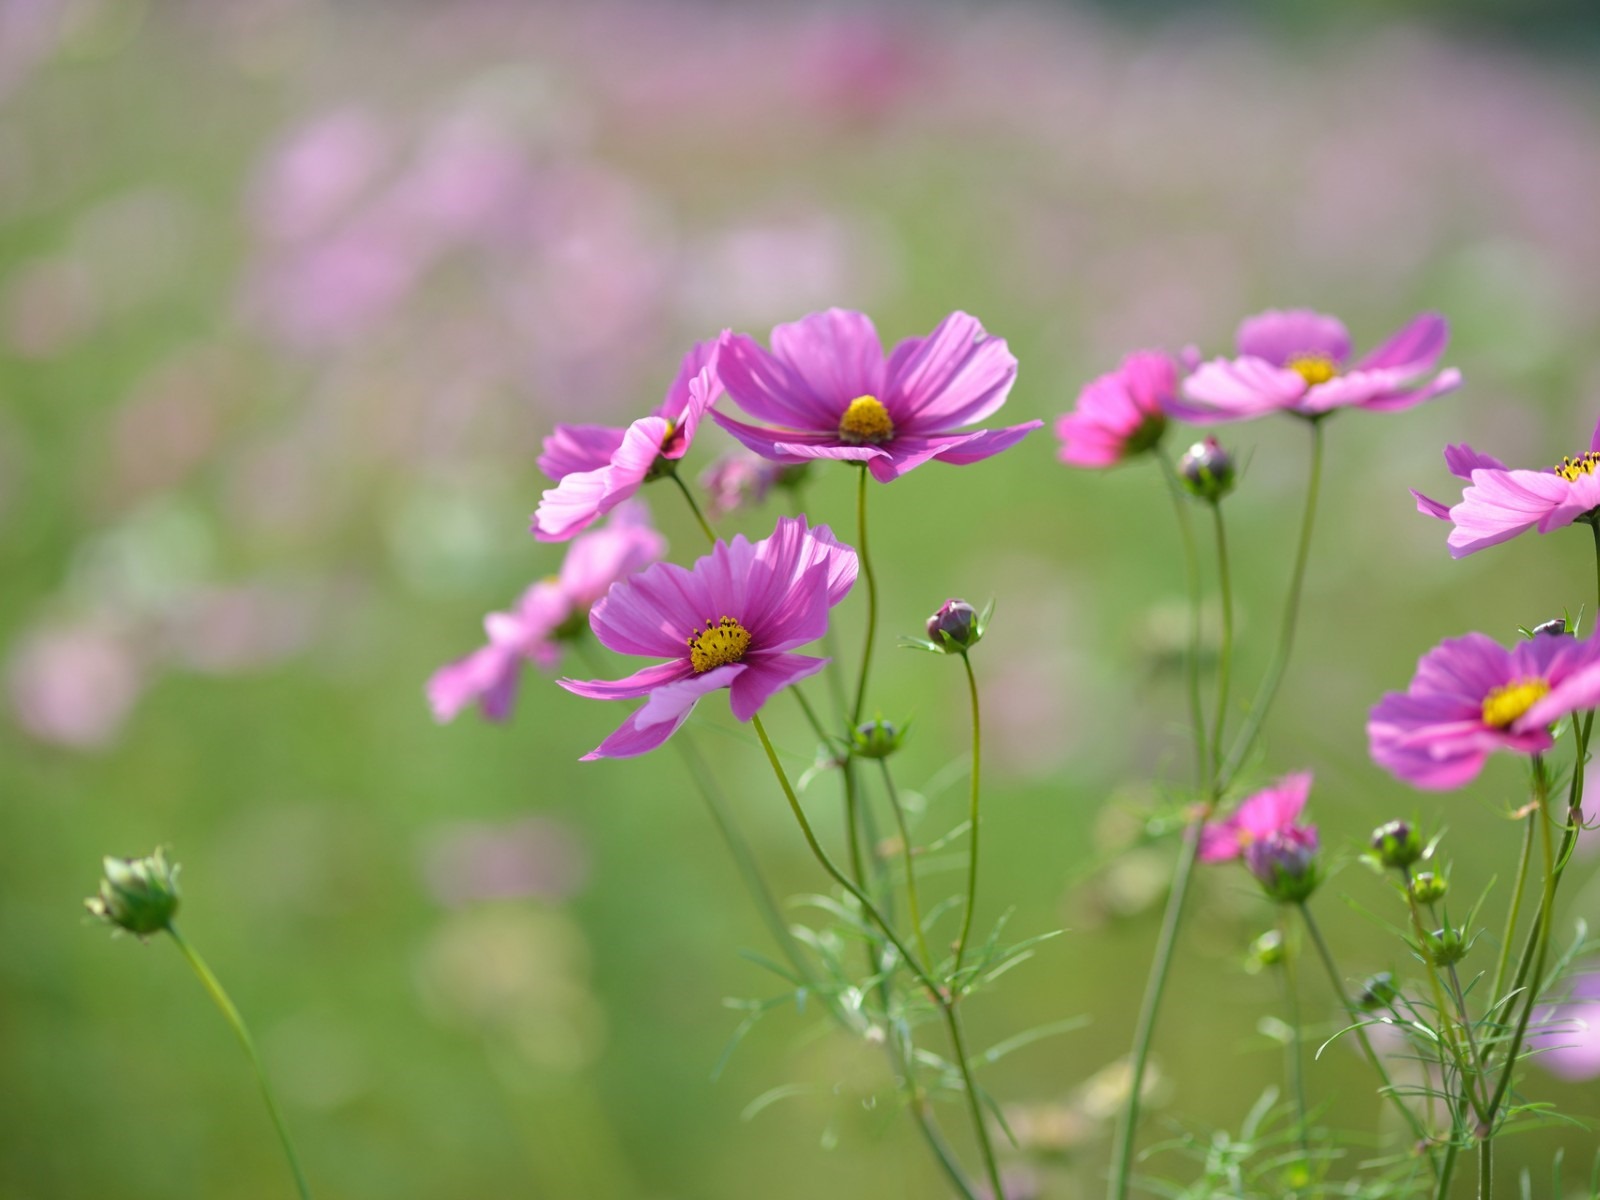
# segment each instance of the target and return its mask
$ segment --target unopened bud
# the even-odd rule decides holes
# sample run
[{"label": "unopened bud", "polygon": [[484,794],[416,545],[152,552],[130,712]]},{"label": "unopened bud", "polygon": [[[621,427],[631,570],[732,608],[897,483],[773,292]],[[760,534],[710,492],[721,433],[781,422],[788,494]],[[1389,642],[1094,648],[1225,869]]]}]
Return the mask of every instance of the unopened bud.
[{"label": "unopened bud", "polygon": [[1277,930],[1268,930],[1252,942],[1246,964],[1252,972],[1282,964],[1286,959],[1287,951],[1282,934]]},{"label": "unopened bud", "polygon": [[1421,840],[1417,833],[1407,822],[1395,820],[1378,827],[1372,834],[1371,845],[1379,862],[1386,868],[1403,869],[1410,866],[1421,858],[1423,849]]},{"label": "unopened bud", "polygon": [[1392,1007],[1399,995],[1390,972],[1382,972],[1369,977],[1365,982],[1362,991],[1357,999],[1357,1006],[1363,1011],[1369,1012]]},{"label": "unopened bud", "polygon": [[898,749],[907,731],[880,718],[861,724],[852,732],[852,744],[855,755],[871,759],[885,759]]},{"label": "unopened bud", "polygon": [[166,861],[163,850],[159,848],[150,855],[135,859],[107,857],[103,860],[104,875],[97,895],[86,900],[85,905],[90,912],[116,927],[144,938],[166,929],[179,907],[179,893],[176,878],[178,867]]},{"label": "unopened bud", "polygon": [[1299,903],[1309,898],[1320,882],[1320,872],[1317,861],[1318,841],[1315,829],[1307,827],[1295,827],[1279,832],[1274,832],[1250,844],[1245,853],[1245,863],[1269,897],[1280,903]]},{"label": "unopened bud", "polygon": [[926,623],[926,629],[929,641],[936,647],[948,653],[963,653],[981,639],[983,631],[977,611],[967,602],[957,599],[946,601]]},{"label": "unopened bud", "polygon": [[1209,436],[1192,445],[1179,460],[1178,472],[1187,490],[1200,499],[1214,503],[1220,500],[1233,490],[1236,476],[1235,460],[1214,437]]},{"label": "unopened bud", "polygon": [[1446,927],[1424,935],[1424,950],[1428,958],[1434,965],[1442,967],[1453,965],[1461,960],[1467,952],[1467,946],[1462,930],[1454,927]]},{"label": "unopened bud", "polygon": [[1558,617],[1535,626],[1532,631],[1533,636],[1564,636],[1568,634],[1565,617]]},{"label": "unopened bud", "polygon": [[1447,879],[1430,872],[1420,872],[1413,877],[1410,884],[1410,896],[1420,904],[1432,904],[1443,898],[1448,889]]}]

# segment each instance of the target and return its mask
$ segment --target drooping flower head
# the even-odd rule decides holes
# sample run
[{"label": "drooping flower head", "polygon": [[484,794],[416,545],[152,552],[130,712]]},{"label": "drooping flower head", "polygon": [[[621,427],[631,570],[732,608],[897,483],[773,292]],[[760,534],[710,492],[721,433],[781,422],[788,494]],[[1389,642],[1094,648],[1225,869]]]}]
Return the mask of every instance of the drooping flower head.
[{"label": "drooping flower head", "polygon": [[617,581],[647,567],[665,553],[665,539],[651,525],[647,508],[637,501],[620,505],[604,527],[576,538],[571,544],[558,576],[537,582],[527,589],[511,611],[489,613],[484,622],[488,641],[485,646],[435,672],[426,688],[437,721],[449,721],[474,700],[490,720],[504,720],[512,708],[524,662],[549,671],[559,666],[562,640],[582,630],[582,621],[592,605]]},{"label": "drooping flower head", "polygon": [[995,430],[961,431],[1002,407],[1016,374],[1016,362],[1004,340],[987,335],[978,320],[963,312],[951,313],[928,337],[903,340],[886,358],[871,319],[859,312],[831,309],[773,329],[770,353],[745,334],[728,337],[720,354],[719,373],[731,399],[746,412],[769,426],[750,425],[716,410],[714,420],[748,448],[772,461],[792,465],[823,458],[864,463],[876,479],[885,483],[930,460],[966,465],[1002,452],[1042,424],[1039,420]]},{"label": "drooping flower head", "polygon": [[546,440],[537,464],[558,486],[545,491],[533,518],[533,533],[542,541],[564,541],[576,535],[636,492],[645,481],[664,471],[687,453],[702,417],[721,394],[717,363],[719,339],[698,343],[688,352],[660,407],[625,428],[595,425],[558,425]]},{"label": "drooping flower head", "polygon": [[1479,632],[1442,642],[1422,657],[1407,692],[1390,692],[1372,708],[1367,728],[1372,759],[1397,777],[1423,790],[1449,790],[1475,779],[1489,755],[1500,748],[1528,755],[1548,750],[1553,744],[1549,726],[1564,716],[1600,703],[1600,638],[1580,640],[1562,633],[1541,634],[1507,648]]},{"label": "drooping flower head", "polygon": [[1058,451],[1059,460],[1073,466],[1095,468],[1111,466],[1156,447],[1168,423],[1165,408],[1175,397],[1178,379],[1177,367],[1170,357],[1158,351],[1141,350],[1127,356],[1118,369],[1093,379],[1079,393],[1075,408],[1058,419],[1054,430],[1062,443]]},{"label": "drooping flower head", "polygon": [[1205,827],[1201,833],[1200,861],[1214,863],[1240,859],[1270,897],[1286,904],[1305,900],[1321,880],[1316,857],[1320,842],[1316,826],[1299,823],[1313,781],[1311,772],[1289,774],[1273,785],[1244,799],[1228,818]]},{"label": "drooping flower head", "polygon": [[1421,313],[1365,357],[1350,363],[1350,339],[1344,325],[1336,318],[1305,309],[1271,310],[1246,319],[1237,330],[1237,357],[1215,359],[1198,367],[1182,384],[1183,399],[1169,404],[1169,412],[1183,419],[1204,423],[1236,421],[1281,411],[1314,418],[1346,406],[1386,412],[1412,407],[1460,385],[1460,373],[1453,368],[1433,373],[1448,340],[1448,323],[1440,314]]},{"label": "drooping flower head", "polygon": [[595,699],[646,699],[641,707],[584,760],[639,756],[662,745],[687,719],[701,696],[728,687],[732,712],[741,721],[748,721],[772,695],[823,668],[829,660],[792,653],[826,633],[829,610],[844,599],[857,577],[857,555],[836,541],[826,525],[811,530],[803,518],[781,518],[772,536],[752,544],[742,536],[721,542],[689,568],[662,562],[615,586],[591,611],[590,624],[599,641],[618,653],[667,659],[619,681],[559,680],[569,692]]},{"label": "drooping flower head", "polygon": [[1465,444],[1445,446],[1444,457],[1450,473],[1469,482],[1459,502],[1451,507],[1411,490],[1419,512],[1449,522],[1454,526],[1446,541],[1452,557],[1459,558],[1535,529],[1541,534],[1600,516],[1600,477],[1595,472],[1600,463],[1600,425],[1596,425],[1587,452],[1563,458],[1559,464],[1541,470],[1509,469],[1500,461]]}]

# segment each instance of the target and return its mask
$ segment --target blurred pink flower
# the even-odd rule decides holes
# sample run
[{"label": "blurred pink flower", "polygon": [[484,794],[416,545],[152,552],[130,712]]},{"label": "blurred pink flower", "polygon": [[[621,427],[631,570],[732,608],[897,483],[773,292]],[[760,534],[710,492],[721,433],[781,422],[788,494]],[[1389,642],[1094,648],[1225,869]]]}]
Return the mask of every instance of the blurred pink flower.
[{"label": "blurred pink flower", "polygon": [[375,117],[359,109],[345,108],[323,114],[291,131],[271,153],[259,171],[248,203],[256,225],[270,240],[293,243],[320,233],[347,214],[361,194],[371,185],[392,156],[391,137]]},{"label": "blurred pink flower", "polygon": [[1288,774],[1271,786],[1248,797],[1225,819],[1207,824],[1201,834],[1200,861],[1210,863],[1223,862],[1247,856],[1251,847],[1277,836],[1304,843],[1308,835],[1313,846],[1316,838],[1315,827],[1298,825],[1298,819],[1305,806],[1313,780],[1311,772]]},{"label": "blurred pink flower", "polygon": [[714,517],[725,516],[741,508],[761,504],[786,469],[746,451],[736,450],[720,456],[700,475],[699,483],[709,494],[709,512]]},{"label": "blurred pink flower", "polygon": [[129,637],[103,624],[87,623],[44,626],[24,635],[11,651],[5,674],[8,693],[19,727],[39,740],[78,749],[99,749],[113,743],[144,686],[144,672]]},{"label": "blurred pink flower", "polygon": [[1535,1015],[1536,1031],[1528,1037],[1528,1049],[1540,1051],[1533,1061],[1562,1078],[1572,1082],[1581,1082],[1600,1077],[1600,974],[1591,973],[1578,976],[1573,982],[1569,999]]},{"label": "blurred pink flower", "polygon": [[1156,447],[1166,427],[1165,405],[1173,398],[1177,385],[1177,368],[1171,358],[1162,352],[1145,350],[1128,355],[1117,370],[1095,378],[1080,391],[1075,409],[1059,418],[1054,429],[1062,443],[1057,455],[1063,463],[1083,467],[1107,467]]},{"label": "blurred pink flower", "polygon": [[535,816],[497,824],[478,822],[448,824],[433,831],[423,853],[423,873],[430,891],[440,904],[453,908],[480,901],[534,898],[559,902],[579,892],[589,871],[582,841],[574,829],[552,818]]}]

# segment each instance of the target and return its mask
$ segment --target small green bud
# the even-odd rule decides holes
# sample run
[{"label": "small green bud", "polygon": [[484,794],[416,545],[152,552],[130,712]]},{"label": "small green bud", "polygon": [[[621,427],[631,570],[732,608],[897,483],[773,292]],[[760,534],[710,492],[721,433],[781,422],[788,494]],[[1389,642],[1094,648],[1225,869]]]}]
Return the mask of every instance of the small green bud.
[{"label": "small green bud", "polygon": [[1421,858],[1423,849],[1419,835],[1406,821],[1394,820],[1379,827],[1372,833],[1371,844],[1375,855],[1382,866],[1394,869],[1403,869],[1410,866]]},{"label": "small green bud", "polygon": [[90,912],[115,927],[144,938],[166,929],[178,909],[180,900],[176,877],[179,866],[167,862],[162,849],[158,847],[152,854],[138,859],[107,857],[103,860],[104,875],[97,895],[86,900],[85,905]]},{"label": "small green bud", "polygon": [[1253,973],[1265,968],[1281,965],[1287,957],[1287,950],[1281,932],[1275,929],[1266,931],[1252,942],[1246,963],[1247,969]]},{"label": "small green bud", "polygon": [[1443,898],[1448,889],[1447,880],[1430,872],[1419,872],[1412,878],[1410,886],[1410,896],[1420,904],[1433,904]]},{"label": "small green bud", "polygon": [[981,640],[984,630],[976,610],[964,600],[952,599],[946,601],[926,622],[927,635],[930,642],[947,653],[963,653]]},{"label": "small green bud", "polygon": [[1399,993],[1390,972],[1381,972],[1370,977],[1366,980],[1357,1001],[1357,1005],[1361,1011],[1369,1012],[1390,1008],[1398,998]]},{"label": "small green bud", "polygon": [[1452,965],[1464,958],[1468,948],[1462,930],[1454,927],[1446,927],[1425,935],[1423,948],[1429,959],[1436,966],[1444,967]]},{"label": "small green bud", "polygon": [[859,725],[852,733],[852,747],[855,754],[861,757],[873,759],[884,759],[897,751],[909,728],[901,729],[891,722],[883,720],[881,715],[876,719]]},{"label": "small green bud", "polygon": [[1197,497],[1211,503],[1219,501],[1233,490],[1237,471],[1233,458],[1214,437],[1208,436],[1203,440],[1192,445],[1179,460],[1178,473],[1188,491]]}]

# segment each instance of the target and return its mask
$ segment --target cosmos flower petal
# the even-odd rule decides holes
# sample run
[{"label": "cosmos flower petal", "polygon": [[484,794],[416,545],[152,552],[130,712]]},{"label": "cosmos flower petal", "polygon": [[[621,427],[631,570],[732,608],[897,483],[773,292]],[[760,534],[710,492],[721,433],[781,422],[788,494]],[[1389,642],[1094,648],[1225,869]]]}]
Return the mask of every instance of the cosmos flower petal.
[{"label": "cosmos flower petal", "polygon": [[716,409],[710,413],[714,421],[748,449],[768,460],[787,465],[796,465],[822,458],[844,461],[866,461],[885,456],[887,451],[872,445],[852,446],[841,444],[836,431],[824,434],[769,428],[745,424]]},{"label": "cosmos flower petal", "polygon": [[1425,312],[1417,315],[1398,331],[1355,364],[1355,370],[1398,369],[1413,376],[1424,374],[1432,369],[1444,352],[1449,340],[1449,323],[1443,316],[1434,312]]},{"label": "cosmos flower petal", "polygon": [[738,407],[757,419],[788,428],[816,432],[836,432],[840,416],[848,402],[836,403],[818,396],[804,375],[745,335],[737,334],[725,340],[719,358],[719,374],[729,396]]},{"label": "cosmos flower petal", "polygon": [[1454,527],[1447,540],[1452,556],[1458,558],[1504,541],[1539,525],[1568,499],[1572,488],[1567,481],[1554,474],[1523,470],[1502,471],[1479,467],[1471,472],[1471,484],[1463,492],[1462,500],[1448,511]]},{"label": "cosmos flower petal", "polygon": [[1449,520],[1450,506],[1430,498],[1415,489],[1408,489],[1415,500],[1418,512],[1445,521]]},{"label": "cosmos flower petal", "polygon": [[624,501],[614,509],[607,524],[599,530],[573,540],[562,565],[558,579],[561,592],[580,608],[589,608],[600,599],[613,582],[635,573],[663,557],[666,551],[666,540],[651,524],[648,508],[641,501]]},{"label": "cosmos flower petal", "polygon": [[479,702],[485,716],[492,720],[502,720],[509,714],[516,692],[522,661],[515,651],[503,646],[488,645],[435,671],[428,681],[426,693],[436,721],[444,723],[451,720],[470,704]]},{"label": "cosmos flower petal", "polygon": [[1307,309],[1266,310],[1242,321],[1236,334],[1236,344],[1239,355],[1261,359],[1274,366],[1283,367],[1293,358],[1307,356],[1324,356],[1336,364],[1342,364],[1350,354],[1350,339],[1344,324],[1336,318]]},{"label": "cosmos flower petal", "polygon": [[1412,383],[1397,386],[1391,391],[1359,401],[1356,405],[1367,411],[1380,412],[1394,412],[1412,408],[1438,396],[1453,391],[1461,385],[1462,379],[1461,373],[1456,368],[1449,368],[1438,373],[1432,380],[1422,384]]},{"label": "cosmos flower petal", "polygon": [[638,698],[649,694],[655,689],[692,676],[692,669],[681,659],[644,668],[634,674],[618,680],[594,680],[586,681],[563,677],[555,682],[565,690],[586,698],[605,700]]},{"label": "cosmos flower petal", "polygon": [[742,722],[747,722],[774,694],[822,670],[831,660],[789,653],[754,656],[746,662],[747,670],[733,680],[730,690],[730,705],[733,715]]},{"label": "cosmos flower petal", "polygon": [[1257,357],[1242,357],[1237,359],[1215,359],[1201,365],[1184,381],[1181,388],[1182,398],[1168,401],[1168,412],[1182,419],[1202,423],[1218,423],[1252,418],[1295,405],[1307,391],[1304,377]]},{"label": "cosmos flower petal", "polygon": [[581,761],[639,756],[660,747],[687,721],[699,699],[710,692],[729,685],[745,669],[739,665],[731,665],[680,681],[659,689],[644,706],[630,715],[615,732],[604,740],[599,747],[582,757]]},{"label": "cosmos flower petal", "polygon": [[884,357],[880,339],[870,318],[864,313],[837,308],[831,308],[773,328],[770,341],[773,355],[784,362],[822,405],[822,423],[798,426],[818,430],[837,430],[839,417],[852,399],[868,395],[883,401],[885,388]]},{"label": "cosmos flower petal", "polygon": [[543,451],[536,464],[551,480],[558,483],[567,475],[596,470],[606,466],[622,443],[626,433],[626,428],[606,426],[558,424],[543,443]]},{"label": "cosmos flower petal", "polygon": [[565,476],[556,487],[545,491],[533,519],[533,531],[538,539],[544,541],[565,541],[579,533],[637,491],[656,462],[669,427],[664,417],[646,417],[632,423],[608,465],[594,470]]},{"label": "cosmos flower petal", "polygon": [[1017,362],[1003,338],[988,336],[979,320],[959,310],[948,315],[927,337],[906,339],[896,347],[888,362],[884,402],[900,433],[953,430],[988,417],[1004,404],[1017,373]]},{"label": "cosmos flower petal", "polygon": [[1444,456],[1447,469],[1456,477],[1470,481],[1473,470],[1480,468],[1499,470],[1507,470],[1505,464],[1493,456],[1480,453],[1468,444],[1463,443],[1445,446]]}]

